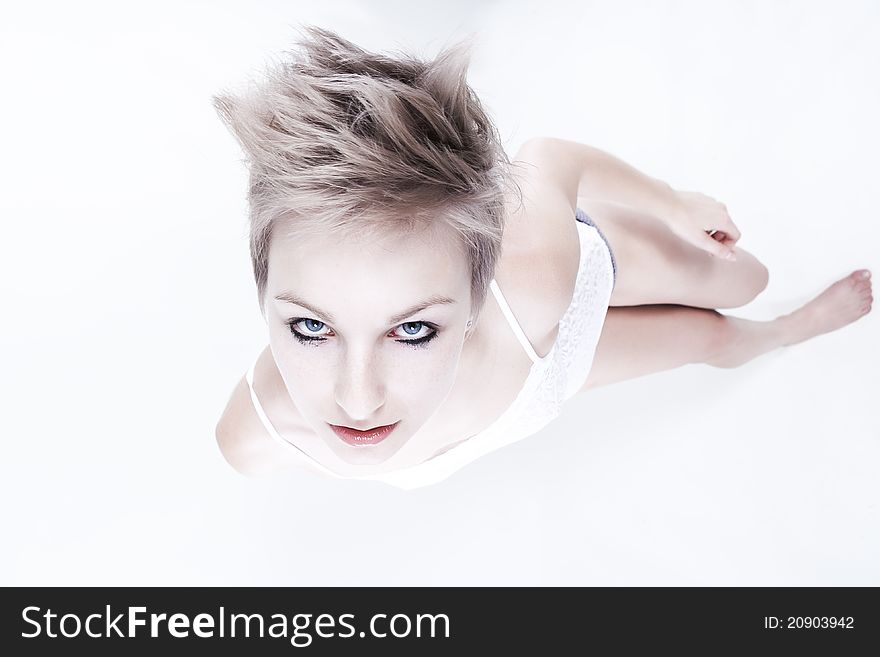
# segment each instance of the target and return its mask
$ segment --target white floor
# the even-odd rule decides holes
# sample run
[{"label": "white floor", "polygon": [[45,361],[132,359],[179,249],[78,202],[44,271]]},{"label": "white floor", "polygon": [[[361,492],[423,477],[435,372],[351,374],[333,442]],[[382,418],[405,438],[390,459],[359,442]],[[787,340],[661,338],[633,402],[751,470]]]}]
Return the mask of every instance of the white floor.
[{"label": "white floor", "polygon": [[531,135],[547,134],[595,144],[679,189],[699,190],[725,202],[743,234],[740,245],[762,258],[772,273],[767,292],[737,314],[757,320],[789,311],[856,267],[880,272],[877,187],[880,99],[880,5],[873,2],[459,2],[415,9],[406,2],[149,3],[41,3],[38,9],[17,8],[0,26],[1,127],[3,328],[0,487],[0,584],[65,585],[362,585],[880,585],[879,356],[876,312],[836,333],[768,355],[733,371],[695,365],[594,391],[581,398],[545,431],[474,463],[440,485],[407,493],[376,483],[327,480],[307,475],[261,482],[242,478],[225,465],[212,432],[234,384],[266,342],[248,266],[242,156],[210,106],[210,94],[239,83],[289,44],[297,21],[326,26],[371,50],[411,49],[427,57],[472,31],[478,35],[469,79],[495,118],[510,151]]}]

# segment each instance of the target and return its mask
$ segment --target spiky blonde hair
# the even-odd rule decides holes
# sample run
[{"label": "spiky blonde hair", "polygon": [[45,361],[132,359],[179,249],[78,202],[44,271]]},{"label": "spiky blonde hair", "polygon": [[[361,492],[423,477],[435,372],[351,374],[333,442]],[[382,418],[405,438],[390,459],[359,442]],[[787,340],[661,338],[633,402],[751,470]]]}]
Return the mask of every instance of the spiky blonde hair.
[{"label": "spiky blonde hair", "polygon": [[471,265],[471,295],[475,318],[481,309],[500,254],[507,193],[522,194],[510,173],[511,165],[493,123],[466,79],[471,43],[467,40],[446,49],[430,62],[402,53],[392,56],[368,52],[329,30],[305,25],[300,31],[299,50],[288,51],[280,61],[268,66],[265,78],[240,95],[226,92],[213,96],[213,105],[241,145],[249,171],[250,251],[261,311],[264,315],[270,241],[281,225],[288,234],[345,232],[362,235],[376,231],[407,230],[445,220],[465,246]]}]

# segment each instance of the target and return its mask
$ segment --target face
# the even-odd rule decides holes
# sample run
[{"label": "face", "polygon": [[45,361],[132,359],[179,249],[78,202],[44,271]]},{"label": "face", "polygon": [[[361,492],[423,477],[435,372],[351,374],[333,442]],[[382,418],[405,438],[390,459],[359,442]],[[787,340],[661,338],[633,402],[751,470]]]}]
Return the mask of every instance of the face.
[{"label": "face", "polygon": [[[389,460],[434,415],[453,387],[471,313],[470,269],[465,252],[446,225],[440,224],[412,233],[385,234],[368,238],[362,235],[290,237],[279,231],[271,243],[265,304],[271,351],[291,398],[303,418],[339,460],[352,466],[375,465]],[[334,429],[332,425],[360,429],[395,425],[389,433],[359,435]]]}]

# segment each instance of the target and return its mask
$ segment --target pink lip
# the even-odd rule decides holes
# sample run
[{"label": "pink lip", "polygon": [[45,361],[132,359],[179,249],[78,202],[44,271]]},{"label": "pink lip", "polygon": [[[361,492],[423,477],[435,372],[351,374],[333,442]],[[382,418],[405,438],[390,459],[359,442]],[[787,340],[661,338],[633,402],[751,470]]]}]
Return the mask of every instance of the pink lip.
[{"label": "pink lip", "polygon": [[375,445],[381,442],[395,429],[399,422],[395,422],[394,424],[381,426],[362,431],[343,426],[328,424],[342,441],[351,446],[359,447]]}]

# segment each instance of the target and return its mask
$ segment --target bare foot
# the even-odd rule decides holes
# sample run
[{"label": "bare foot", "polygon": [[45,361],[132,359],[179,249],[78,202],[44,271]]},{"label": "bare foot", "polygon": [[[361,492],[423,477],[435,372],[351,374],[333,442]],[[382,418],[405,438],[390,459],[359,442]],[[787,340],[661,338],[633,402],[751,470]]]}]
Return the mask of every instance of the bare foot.
[{"label": "bare foot", "polygon": [[873,301],[870,273],[868,270],[858,270],[832,284],[815,298],[797,310],[778,319],[779,324],[785,327],[783,346],[798,343],[818,335],[836,330],[855,321],[869,312]]}]

